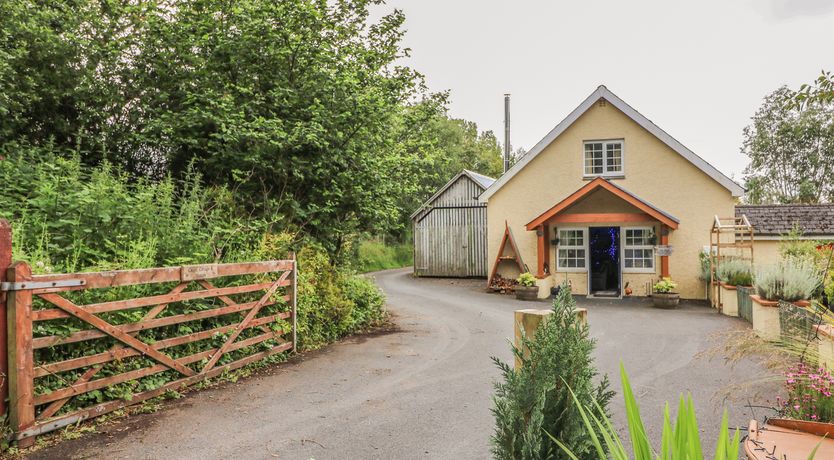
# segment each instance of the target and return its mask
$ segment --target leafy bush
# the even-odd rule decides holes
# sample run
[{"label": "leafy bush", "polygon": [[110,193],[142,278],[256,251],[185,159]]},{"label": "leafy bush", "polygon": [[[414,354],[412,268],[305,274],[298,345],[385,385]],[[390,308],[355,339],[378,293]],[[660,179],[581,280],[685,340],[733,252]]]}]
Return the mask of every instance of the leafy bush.
[{"label": "leafy bush", "polygon": [[[0,188],[0,216],[9,219],[13,227],[14,259],[28,261],[36,273],[90,271],[219,262],[235,262],[287,258],[294,248],[298,250],[298,336],[300,349],[312,349],[384,320],[384,297],[370,280],[353,275],[349,267],[334,265],[328,253],[315,243],[297,240],[295,233],[273,230],[265,219],[251,217],[238,203],[234,194],[222,187],[203,188],[197,175],[189,175],[187,180],[133,181],[106,163],[96,168],[84,168],[77,159],[25,153],[0,160],[0,179],[8,186]],[[132,393],[156,388],[180,376],[174,371],[168,371],[103,388],[73,398],[59,413],[109,400],[129,398]],[[161,294],[173,288],[171,283],[70,292],[65,295],[79,305]],[[105,338],[35,350],[36,363],[54,362],[104,352],[116,342]],[[235,314],[142,331],[136,336],[147,343],[235,323],[240,320]],[[66,336],[90,326],[78,320],[69,318],[35,323],[34,336]],[[37,395],[63,388],[83,375],[84,368],[36,379]],[[164,350],[176,359],[220,346],[228,336],[219,334],[208,339]],[[105,364],[96,374],[97,378],[154,365],[151,360],[138,356]],[[168,304],[161,316],[189,313],[218,307],[220,299],[202,299]],[[138,321],[151,307],[104,313],[101,317],[114,325]],[[219,287],[264,280],[262,275],[216,279],[212,282]],[[219,365],[255,352],[251,346],[223,356]],[[262,309],[264,315],[286,310],[288,306],[280,302]],[[237,296],[236,301],[255,301],[262,292]],[[242,333],[241,340],[263,332],[253,328]],[[274,329],[287,328],[286,322],[277,321],[269,326]],[[36,297],[34,308],[44,308],[44,302]],[[278,354],[265,363],[285,359]],[[270,346],[271,341],[254,347]]]},{"label": "leafy bush", "polygon": [[677,286],[677,284],[670,278],[667,277],[662,279],[653,285],[653,292],[658,293],[672,293]]},{"label": "leafy bush", "polygon": [[550,433],[571,449],[581,459],[595,456],[592,441],[583,424],[581,412],[571,398],[571,388],[581,404],[598,406],[605,414],[607,405],[613,394],[608,388],[608,377],[603,377],[598,385],[594,383],[597,374],[592,357],[594,342],[588,336],[588,327],[580,322],[575,313],[575,303],[568,286],[564,284],[553,304],[553,313],[538,328],[534,337],[522,337],[521,348],[513,347],[513,353],[520,363],[518,370],[496,358],[492,359],[502,372],[502,381],[496,383],[493,412],[495,419],[495,430],[491,439],[493,455],[499,459],[540,459],[558,455],[558,445],[544,433]]},{"label": "leafy bush", "polygon": [[735,258],[727,258],[719,262],[716,273],[719,280],[727,284],[734,286],[751,286],[753,283],[753,266],[749,261]]},{"label": "leafy bush", "polygon": [[[629,382],[628,376],[621,363],[621,379],[632,452],[630,456],[606,412],[601,407],[582,403],[574,394],[574,401],[581,413],[584,426],[594,446],[594,454],[586,458],[625,460],[631,459],[640,460],[704,459],[704,453],[701,443],[698,424],[691,396],[685,398],[681,394],[677,414],[677,420],[672,425],[668,402],[665,407],[660,454],[653,450],[641,417],[639,407]],[[725,409],[713,458],[717,460],[734,460],[738,459],[739,443],[739,432],[737,428],[732,438],[729,438],[728,417]],[[582,458],[575,451],[555,437],[547,433],[561,448],[572,459]]]},{"label": "leafy bush", "polygon": [[517,281],[520,286],[531,287],[536,286],[536,280],[535,276],[528,272],[526,272],[519,275]]},{"label": "leafy bush", "polygon": [[357,263],[357,271],[363,273],[409,266],[413,263],[413,249],[411,243],[397,243],[387,244],[383,241],[373,239],[361,241],[358,246],[356,255]]},{"label": "leafy bush", "polygon": [[780,263],[768,266],[760,267],[756,270],[755,285],[758,295],[764,299],[773,300],[782,300],[790,302],[809,299],[820,284],[820,275],[813,263],[803,260],[789,259]]},{"label": "leafy bush", "polygon": [[789,368],[786,374],[785,388],[788,396],[783,400],[776,398],[782,416],[800,420],[805,420],[830,423],[834,421],[834,382],[834,377],[829,370],[824,367],[814,368],[802,362]]}]

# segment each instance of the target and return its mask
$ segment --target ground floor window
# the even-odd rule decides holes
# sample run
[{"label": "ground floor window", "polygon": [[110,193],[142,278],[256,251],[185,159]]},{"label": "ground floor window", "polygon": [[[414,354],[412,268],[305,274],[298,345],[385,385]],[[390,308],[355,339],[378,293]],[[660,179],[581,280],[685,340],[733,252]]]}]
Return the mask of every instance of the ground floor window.
[{"label": "ground floor window", "polygon": [[642,227],[638,228],[624,228],[625,237],[623,247],[623,269],[635,272],[648,272],[653,273],[655,270],[655,260],[653,240],[654,236],[652,227]]},{"label": "ground floor window", "polygon": [[586,229],[559,229],[559,240],[557,254],[557,265],[558,269],[568,271],[583,271],[586,266],[586,250],[585,246],[586,236]]}]

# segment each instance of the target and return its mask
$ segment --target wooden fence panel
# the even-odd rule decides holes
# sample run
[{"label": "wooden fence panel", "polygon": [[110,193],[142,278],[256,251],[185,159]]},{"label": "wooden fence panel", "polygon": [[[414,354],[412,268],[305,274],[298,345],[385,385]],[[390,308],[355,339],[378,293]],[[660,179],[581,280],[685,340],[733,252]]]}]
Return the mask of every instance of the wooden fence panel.
[{"label": "wooden fence panel", "polygon": [[[7,281],[0,290],[4,294],[9,338],[9,417],[14,436],[22,447],[29,446],[37,435],[152,398],[288,350],[295,351],[297,342],[296,319],[297,264],[294,255],[292,259],[236,264],[216,264],[89,273],[32,275],[28,264],[18,262],[8,268]],[[68,409],[67,403],[77,397],[166,372],[175,378],[155,388],[136,391],[131,386],[129,398],[112,400],[86,407]],[[110,296],[84,296],[86,290],[158,285],[165,293],[113,300]],[[34,326],[61,320],[69,333],[51,336],[46,327]],[[95,344],[86,348],[97,352],[77,356],[81,342],[108,340],[107,349]],[[217,286],[208,280],[236,277],[229,286]],[[52,379],[47,391],[36,391],[38,379]],[[40,353],[59,358],[50,362],[40,362],[35,356]],[[82,301],[93,297],[106,299],[88,304]],[[242,275],[255,277],[240,284]],[[171,305],[182,305],[181,312]],[[123,364],[129,359],[133,367]]]}]

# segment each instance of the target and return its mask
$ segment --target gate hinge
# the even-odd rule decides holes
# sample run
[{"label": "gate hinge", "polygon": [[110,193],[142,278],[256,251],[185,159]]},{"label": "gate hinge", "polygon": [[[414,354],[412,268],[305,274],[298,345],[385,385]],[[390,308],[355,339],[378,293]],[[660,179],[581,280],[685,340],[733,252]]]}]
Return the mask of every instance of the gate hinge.
[{"label": "gate hinge", "polygon": [[0,291],[13,291],[33,289],[58,288],[63,287],[71,287],[82,286],[86,284],[86,280],[80,279],[71,279],[67,280],[45,281],[4,282],[0,283]]}]

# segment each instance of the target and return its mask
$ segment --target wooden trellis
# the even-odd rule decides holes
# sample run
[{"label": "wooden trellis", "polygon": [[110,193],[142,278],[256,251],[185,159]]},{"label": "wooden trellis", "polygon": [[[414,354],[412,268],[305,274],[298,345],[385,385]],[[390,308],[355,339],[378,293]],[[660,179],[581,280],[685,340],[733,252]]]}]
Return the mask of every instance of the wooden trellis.
[{"label": "wooden trellis", "polygon": [[711,230],[709,258],[710,264],[710,278],[709,282],[710,296],[713,307],[718,308],[721,304],[721,291],[716,274],[722,260],[728,258],[747,260],[752,264],[753,257],[754,230],[745,214],[738,217],[719,218],[716,214]]},{"label": "wooden trellis", "polygon": [[[296,349],[296,260],[283,260],[229,264],[215,264],[89,273],[33,275],[27,263],[16,262],[8,270],[7,281],[0,285],[0,291],[6,293],[9,339],[9,418],[14,435],[22,447],[32,443],[37,435],[164,394],[281,352]],[[130,398],[113,400],[63,413],[58,413],[73,397],[167,371],[177,372],[177,378],[152,389],[133,393]],[[70,300],[67,294],[85,290],[159,284],[174,285],[166,294],[85,304]],[[36,362],[34,350],[90,341],[99,339],[110,340],[111,345],[102,352],[50,362]],[[65,335],[33,334],[33,326],[55,320],[72,320],[84,326]],[[120,363],[129,358],[150,360],[153,364],[121,370],[109,368],[108,375],[96,378],[108,363]],[[35,381],[46,377],[59,378],[66,385],[48,392],[35,393]],[[217,288],[210,280],[254,274],[257,281]],[[177,332],[160,340],[141,340],[142,332],[167,327]],[[112,321],[113,315],[143,308],[139,321]],[[217,320],[223,324],[199,330],[203,320]],[[180,326],[193,325],[195,332],[179,334]],[[33,300],[40,298],[45,308],[33,309]],[[186,305],[182,310],[170,311],[170,304]],[[186,347],[177,357],[172,351],[178,347]],[[219,364],[222,357],[233,353],[224,364]],[[244,296],[243,300],[232,300],[237,296]],[[61,375],[74,376],[66,380]]]}]

